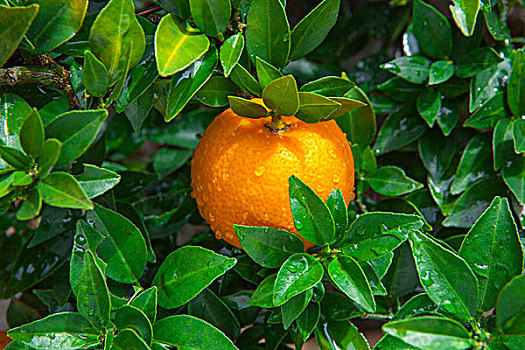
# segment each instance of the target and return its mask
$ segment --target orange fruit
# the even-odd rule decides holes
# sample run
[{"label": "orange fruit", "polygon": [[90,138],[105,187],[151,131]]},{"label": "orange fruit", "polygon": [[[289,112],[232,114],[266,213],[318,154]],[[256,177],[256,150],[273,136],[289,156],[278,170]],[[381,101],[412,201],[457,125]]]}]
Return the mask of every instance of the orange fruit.
[{"label": "orange fruit", "polygon": [[[192,196],[196,199],[199,211],[219,239],[223,239],[234,246],[242,248],[233,229],[233,224],[270,227],[288,230],[300,236],[294,225],[289,196],[289,176],[294,175],[310,186],[324,201],[334,189],[340,189],[347,204],[354,198],[354,166],[352,153],[345,135],[334,120],[310,124],[293,117],[283,117],[283,121],[289,125],[289,129],[274,134],[266,125],[271,117],[256,119],[247,118],[236,115],[230,108],[215,118],[203,135],[193,155],[191,173]],[[307,248],[313,246],[311,242],[304,241]]]}]

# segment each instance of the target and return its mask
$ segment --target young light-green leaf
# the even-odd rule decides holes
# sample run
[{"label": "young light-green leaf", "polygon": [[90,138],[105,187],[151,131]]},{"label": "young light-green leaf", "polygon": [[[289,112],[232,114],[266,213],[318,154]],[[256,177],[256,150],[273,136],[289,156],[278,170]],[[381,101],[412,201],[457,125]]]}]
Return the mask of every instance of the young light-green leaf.
[{"label": "young light-green leaf", "polygon": [[424,185],[406,176],[405,172],[401,168],[394,166],[383,166],[369,175],[366,179],[374,191],[387,196],[398,196],[412,192],[423,187]]}]

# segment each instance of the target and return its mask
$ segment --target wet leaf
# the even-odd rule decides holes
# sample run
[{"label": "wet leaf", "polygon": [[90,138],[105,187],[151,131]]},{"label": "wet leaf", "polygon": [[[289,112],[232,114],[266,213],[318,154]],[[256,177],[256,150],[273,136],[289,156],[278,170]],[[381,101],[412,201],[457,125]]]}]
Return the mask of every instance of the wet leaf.
[{"label": "wet leaf", "polygon": [[41,193],[43,201],[47,204],[57,207],[79,209],[84,209],[88,210],[93,208],[93,204],[77,180],[70,174],[63,172],[54,172],[38,183],[38,187]]},{"label": "wet leaf", "polygon": [[412,192],[423,187],[424,185],[406,176],[405,172],[400,168],[393,166],[383,166],[368,175],[366,179],[374,191],[387,196],[398,196]]},{"label": "wet leaf", "polygon": [[515,117],[521,117],[525,115],[525,51],[522,49],[514,52],[512,59],[512,68],[509,80],[507,84],[507,99],[509,107]]},{"label": "wet leaf", "polygon": [[429,87],[424,90],[418,97],[416,103],[417,110],[419,114],[426,122],[431,129],[440,114],[442,106],[441,94],[437,89]]},{"label": "wet leaf", "polygon": [[381,68],[406,80],[411,83],[420,84],[424,83],[428,79],[429,75],[429,70],[431,61],[424,57],[420,56],[401,56],[380,66]]},{"label": "wet leaf", "polygon": [[509,188],[516,197],[521,205],[525,205],[525,158],[521,157],[504,166],[502,174],[503,174],[503,179]]},{"label": "wet leaf", "polygon": [[518,119],[513,122],[513,126],[512,133],[513,131],[514,148],[515,152],[519,154],[520,153],[524,153],[525,151],[525,120],[523,119]]},{"label": "wet leaf", "polygon": [[441,58],[449,55],[452,48],[452,37],[450,24],[447,20],[437,9],[421,0],[415,0],[413,8],[413,21],[412,19],[413,32],[419,43],[421,50],[430,56],[436,58]]},{"label": "wet leaf", "polygon": [[144,312],[134,306],[129,305],[125,305],[116,311],[114,319],[114,323],[118,330],[121,331],[127,329],[131,329],[137,333],[140,337],[147,344],[151,344],[152,336],[152,325],[147,317]]},{"label": "wet leaf", "polygon": [[441,84],[449,80],[454,74],[455,68],[453,62],[448,60],[440,60],[435,62],[430,66],[429,77],[429,85],[434,85]]},{"label": "wet leaf", "polygon": [[523,321],[524,317],[523,311],[525,298],[524,299],[525,291],[525,275],[520,275],[513,278],[502,290],[499,296],[496,307],[496,323],[498,328],[506,334],[518,334],[523,335],[525,330]]},{"label": "wet leaf", "polygon": [[236,64],[239,60],[243,51],[245,43],[244,36],[239,33],[228,38],[222,45],[220,51],[220,61],[223,68],[224,76],[228,77]]},{"label": "wet leaf", "polygon": [[89,198],[93,198],[98,196],[104,193],[118,184],[120,180],[120,175],[108,169],[102,168],[89,164],[84,164],[84,169],[83,173],[75,176],[77,180],[83,188]]},{"label": "wet leaf", "polygon": [[480,1],[478,0],[475,1],[459,0],[450,5],[449,6],[450,10],[455,21],[458,27],[465,36],[469,36],[473,35],[480,6]]}]

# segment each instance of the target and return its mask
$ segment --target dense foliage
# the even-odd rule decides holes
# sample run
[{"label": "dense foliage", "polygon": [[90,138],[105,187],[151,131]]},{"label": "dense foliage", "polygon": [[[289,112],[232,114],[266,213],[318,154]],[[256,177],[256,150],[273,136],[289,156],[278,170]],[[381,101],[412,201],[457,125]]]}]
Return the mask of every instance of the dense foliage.
[{"label": "dense foliage", "polygon": [[[370,349],[366,340],[350,320],[362,317],[384,321],[384,336],[374,349],[525,349],[525,283],[522,241],[525,218],[525,59],[521,2],[514,1],[455,1],[449,8],[422,1],[393,1],[177,0],[157,0],[153,3],[128,0],[0,0],[0,253],[0,298],[12,300],[7,315],[13,349],[291,349],[314,335],[321,349]],[[312,122],[335,118],[351,143],[356,165],[356,198],[348,207],[336,189],[325,202],[297,177],[290,177],[290,197],[295,224],[303,237],[318,245],[304,253],[303,242],[294,234],[272,228],[234,226],[244,251],[217,240],[200,217],[190,189],[191,155],[208,123],[229,104],[240,116],[265,117],[268,111],[248,100],[260,96],[274,112]]]}]

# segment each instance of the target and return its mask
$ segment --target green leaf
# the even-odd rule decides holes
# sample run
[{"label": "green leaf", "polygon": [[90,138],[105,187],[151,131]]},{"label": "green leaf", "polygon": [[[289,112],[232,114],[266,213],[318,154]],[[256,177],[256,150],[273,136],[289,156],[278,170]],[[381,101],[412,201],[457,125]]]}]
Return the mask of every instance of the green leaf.
[{"label": "green leaf", "polygon": [[242,247],[251,258],[260,265],[267,268],[278,268],[287,260],[290,255],[304,251],[304,243],[298,236],[285,230],[263,227],[253,227],[237,225],[233,225],[234,230],[238,237]]},{"label": "green leaf", "polygon": [[345,295],[338,292],[326,292],[325,296],[321,302],[321,307],[322,313],[328,320],[335,321],[344,321],[352,318],[359,317],[365,315],[365,312],[363,311],[357,306]]},{"label": "green leaf", "polygon": [[525,306],[525,275],[520,275],[513,278],[502,290],[497,301],[496,310],[496,323],[498,328],[506,334],[519,334],[523,335],[524,330],[523,319],[524,318],[523,309]]},{"label": "green leaf", "polygon": [[245,117],[252,118],[257,118],[266,117],[268,114],[266,108],[258,103],[249,100],[234,96],[228,96],[229,101],[231,109],[238,115]]},{"label": "green leaf", "polygon": [[368,175],[366,179],[374,191],[381,194],[389,196],[398,196],[412,192],[421,188],[423,188],[424,185],[406,176],[404,170],[395,166],[383,166]]},{"label": "green leaf", "polygon": [[300,89],[301,92],[308,92],[313,93],[327,97],[343,96],[353,89],[355,86],[355,84],[349,80],[334,76],[328,76],[307,83],[303,85]]},{"label": "green leaf", "polygon": [[17,212],[17,220],[28,220],[33,218],[37,216],[40,212],[42,205],[42,198],[40,192],[38,188],[33,188],[27,192],[27,196],[24,200],[22,204]]},{"label": "green leaf", "polygon": [[376,304],[372,294],[372,292],[363,271],[357,262],[351,257],[342,255],[332,261],[328,266],[328,272],[332,281],[334,282],[335,286],[352,300],[368,312],[375,312]]},{"label": "green leaf", "polygon": [[492,12],[483,11],[484,20],[487,28],[493,38],[498,41],[502,41],[510,38],[511,34],[509,29],[507,26],[506,21],[504,22],[501,21],[497,12],[498,11],[490,11]]},{"label": "green leaf", "polygon": [[478,303],[478,291],[477,280],[471,269],[465,261],[455,253],[443,247],[434,240],[421,232],[415,231],[410,233],[409,239],[419,275],[421,283],[430,298],[439,307],[453,314],[458,318],[464,320],[471,320],[476,314]]},{"label": "green leaf", "polygon": [[210,44],[208,38],[203,34],[192,33],[185,27],[185,23],[180,21],[175,15],[171,14],[163,17],[157,28],[155,36],[155,55],[159,72],[161,76],[165,77],[183,70],[188,67],[200,57],[208,50]]},{"label": "green leaf", "polygon": [[107,277],[121,283],[132,283],[136,281],[143,275],[146,264],[147,252],[146,244],[143,236],[139,229],[129,220],[123,216],[113,211],[96,203],[94,209],[86,214],[87,222],[96,230],[104,235],[104,240],[100,243],[96,249],[97,254],[107,265],[105,273]]},{"label": "green leaf", "polygon": [[145,34],[134,13],[135,8],[132,0],[111,0],[102,10],[97,17],[92,26],[89,35],[89,44],[91,51],[104,65],[107,69],[108,73],[108,86],[112,86],[120,79],[125,79],[122,75],[126,70],[127,65],[131,68],[136,66],[140,61],[145,50]]},{"label": "green leaf", "polygon": [[312,297],[313,293],[312,288],[305,291],[289,300],[281,306],[282,320],[284,329],[287,330],[291,325],[293,321],[299,317],[301,313],[305,310],[309,303]]},{"label": "green leaf", "polygon": [[525,205],[525,158],[520,157],[508,164],[503,167],[503,179],[508,187],[511,191],[516,197],[521,205]]},{"label": "green leaf", "polygon": [[457,63],[455,72],[458,77],[465,78],[471,77],[483,71],[496,65],[502,61],[502,59],[499,55],[494,48],[488,47],[481,47],[467,53],[460,58]]},{"label": "green leaf", "polygon": [[191,15],[190,9],[189,0],[155,0],[154,2],[158,4],[163,8],[169,12],[175,14],[179,17],[183,19],[188,19]]},{"label": "green leaf", "polygon": [[456,172],[455,178],[451,186],[451,193],[455,195],[459,194],[466,190],[473,183],[492,172],[491,145],[490,135],[479,134],[473,137],[466,146],[462,154],[461,159]]},{"label": "green leaf", "polygon": [[296,117],[305,122],[310,123],[316,123],[322,120],[327,118],[341,106],[341,104],[335,101],[321,95],[309,92],[299,92],[299,109],[296,114]]},{"label": "green leaf", "polygon": [[469,348],[473,345],[473,341],[470,337],[469,332],[458,322],[452,319],[440,317],[426,316],[421,317],[417,317],[399,321],[390,322],[383,326],[382,330],[388,334],[398,338],[402,340],[408,344],[423,350],[439,350],[443,349],[460,350]]},{"label": "green leaf", "polygon": [[88,0],[30,0],[24,5],[36,4],[40,6],[38,13],[27,33],[27,37],[36,48],[31,54],[38,55],[47,53],[73,37],[80,28],[84,19],[88,5]]},{"label": "green leaf", "polygon": [[[121,93],[116,102],[117,112],[119,113],[123,112],[126,108],[149,90],[151,86],[158,77],[159,75],[154,56],[148,59],[143,61],[129,72],[129,76],[124,85]],[[132,123],[136,132],[137,132],[136,126]]]},{"label": "green leaf", "polygon": [[473,112],[484,105],[502,89],[511,70],[510,65],[508,61],[505,61],[486,69],[475,75],[470,84],[470,98],[469,111]]},{"label": "green leaf", "polygon": [[68,312],[63,312],[51,315],[31,323],[9,330],[9,337],[17,341],[23,342],[35,349],[48,350],[51,348],[59,350],[82,349],[98,344],[99,331],[94,328],[88,320],[78,313]]},{"label": "green leaf", "polygon": [[203,1],[199,0],[189,0],[190,7],[193,19],[198,27],[206,34],[214,37],[225,31],[229,23],[231,12],[231,7],[230,0],[207,0]]},{"label": "green leaf", "polygon": [[24,37],[39,10],[39,6],[37,5],[14,7],[9,7],[0,5],[0,42],[2,42],[3,46],[0,56],[0,68],[4,65],[14,52]]},{"label": "green leaf", "polygon": [[4,146],[0,146],[0,157],[7,163],[16,169],[29,169],[31,166],[31,160],[23,153],[19,149]]},{"label": "green leaf", "polygon": [[430,60],[424,57],[420,56],[401,56],[387,63],[383,64],[379,67],[390,72],[412,83],[421,84],[428,80],[429,74],[429,70],[431,62]]},{"label": "green leaf", "polygon": [[84,169],[83,173],[75,176],[80,185],[81,185],[89,198],[93,198],[98,196],[104,193],[118,184],[120,180],[120,175],[110,170],[104,168],[100,168],[96,166],[89,164],[84,164]]},{"label": "green leaf", "polygon": [[303,238],[308,241],[318,245],[329,243],[334,239],[335,233],[334,221],[331,213],[328,207],[318,195],[313,190],[297,177],[291,176],[289,179],[289,192],[290,202],[294,220],[295,227]]},{"label": "green leaf", "polygon": [[442,105],[441,94],[437,89],[430,87],[424,89],[422,93],[418,97],[416,103],[417,110],[419,114],[425,121],[430,128],[433,127],[435,122],[439,117]]},{"label": "green leaf", "polygon": [[175,171],[181,167],[189,160],[193,153],[193,150],[184,149],[166,148],[162,148],[155,153],[153,164],[153,168],[155,172],[162,176],[169,174]]},{"label": "green leaf", "polygon": [[250,305],[257,306],[263,308],[272,308],[274,307],[273,303],[274,287],[277,276],[277,272],[265,278],[259,285],[247,303]]},{"label": "green leaf", "polygon": [[128,105],[124,112],[132,127],[135,133],[139,133],[144,122],[153,106],[153,103],[155,95],[154,88],[150,87],[142,94],[136,99]]},{"label": "green leaf", "polygon": [[33,158],[37,158],[40,154],[42,150],[43,145],[45,136],[44,132],[44,128],[42,120],[37,110],[35,108],[24,121],[20,129],[20,141],[22,148],[26,154]]},{"label": "green leaf", "polygon": [[512,60],[512,68],[510,77],[507,84],[507,99],[510,109],[514,116],[521,117],[525,115],[525,51],[522,49],[514,52]]},{"label": "green leaf", "polygon": [[513,128],[512,128],[514,144],[514,149],[517,154],[525,152],[525,119],[518,119],[513,122]]},{"label": "green leaf", "polygon": [[358,263],[363,271],[366,277],[371,289],[373,295],[381,296],[385,296],[389,293],[381,282],[381,280],[370,263],[366,261],[363,261]]},{"label": "green leaf", "polygon": [[354,110],[364,106],[367,106],[367,104],[361,101],[344,97],[331,97],[330,99],[342,105],[334,112],[329,115],[330,116],[325,119],[333,119],[338,118]]},{"label": "green leaf", "polygon": [[111,349],[118,350],[136,349],[137,350],[150,350],[146,342],[142,339],[139,336],[134,330],[130,329],[121,330],[113,340],[113,344],[111,345]]},{"label": "green leaf", "polygon": [[0,96],[0,116],[5,122],[0,124],[0,140],[2,145],[17,148],[19,149],[19,132],[21,125],[26,117],[32,112],[32,109],[26,101],[17,95],[9,93],[2,93]]},{"label": "green leaf", "polygon": [[318,5],[296,25],[291,33],[291,39],[290,60],[294,61],[308,54],[320,45],[325,39],[337,21],[340,4],[340,0],[324,0]]},{"label": "green leaf", "polygon": [[385,335],[380,340],[373,348],[373,350],[418,350],[418,348],[413,347],[404,342],[400,339],[390,335]]},{"label": "green leaf", "polygon": [[285,261],[278,272],[274,287],[273,300],[273,306],[280,306],[292,298],[298,295],[306,290],[311,288],[318,283],[322,279],[324,272],[323,265],[312,256],[305,253],[299,253],[293,255]]},{"label": "green leaf", "polygon": [[499,92],[474,113],[464,122],[463,126],[468,127],[479,129],[483,129],[494,128],[498,120],[502,119],[506,117],[506,112],[505,107],[506,105],[503,92]]},{"label": "green leaf", "polygon": [[448,60],[440,60],[432,63],[430,67],[429,74],[429,85],[434,85],[441,84],[449,80],[453,76],[455,71],[453,62]]},{"label": "green leaf", "polygon": [[465,36],[471,36],[474,32],[476,21],[480,7],[480,0],[469,1],[465,0],[460,0],[452,4],[454,5],[449,5],[450,10],[456,23],[458,27]]},{"label": "green leaf", "polygon": [[110,319],[111,304],[109,295],[109,291],[103,273],[99,267],[95,262],[94,254],[89,250],[87,250],[83,261],[82,271],[79,277],[77,298],[77,307],[80,313],[87,319],[94,324],[98,325],[105,326],[109,323]]},{"label": "green leaf", "polygon": [[[236,262],[236,258],[228,258],[222,255],[217,254],[210,250],[201,247],[191,246],[184,246],[171,253],[164,261],[157,272],[153,284],[159,288],[159,305],[165,308],[170,309],[181,306],[193,298],[216,279],[234,266]],[[159,340],[155,334],[155,340]]]},{"label": "green leaf", "polygon": [[174,346],[180,349],[187,349],[204,350],[208,349],[221,350],[238,350],[238,348],[219,330],[208,323],[192,316],[184,315],[177,315],[164,318],[156,323],[153,328],[154,330],[154,340],[169,346]]},{"label": "green leaf", "polygon": [[404,242],[410,232],[420,229],[424,226],[424,222],[421,217],[414,215],[391,213],[374,212],[361,215],[351,224],[347,232],[342,250],[345,254],[362,261],[373,260],[390,253]]},{"label": "green leaf", "polygon": [[336,119],[336,122],[347,135],[347,139],[354,144],[358,144],[364,147],[367,145],[371,144],[375,137],[376,133],[376,121],[375,112],[370,101],[364,92],[356,86],[344,95],[355,100],[359,100],[367,105],[363,107],[355,109]]},{"label": "green leaf", "polygon": [[310,303],[307,307],[296,320],[295,324],[292,324],[292,327],[290,331],[292,338],[296,337],[300,339],[303,343],[308,339],[310,335],[314,330],[317,324],[320,317],[320,308],[318,303]]},{"label": "green leaf", "polygon": [[415,0],[413,7],[413,15],[412,20],[413,32],[419,44],[419,46],[423,52],[434,58],[442,58],[448,56],[452,49],[452,34],[450,25],[446,18],[434,7],[420,0]]},{"label": "green leaf", "polygon": [[146,344],[151,344],[153,334],[152,325],[147,317],[144,312],[134,306],[129,305],[125,305],[117,310],[115,314],[114,321],[115,325],[119,331],[126,329],[131,329],[135,331]]},{"label": "green leaf", "polygon": [[242,54],[245,44],[244,36],[240,33],[239,33],[228,38],[222,45],[220,51],[220,61],[223,68],[224,76],[228,77],[236,64],[239,60]]},{"label": "green leaf", "polygon": [[257,96],[261,96],[262,92],[262,88],[254,77],[238,62],[234,67],[230,74],[230,79],[238,86],[245,91],[253,95]]},{"label": "green leaf", "polygon": [[82,79],[87,91],[92,95],[96,97],[102,97],[107,93],[108,89],[108,74],[106,68],[102,62],[95,57],[90,51],[86,51],[84,57],[84,63],[82,73]]},{"label": "green leaf", "polygon": [[104,109],[98,110],[74,111],[67,112],[59,116],[46,126],[45,131],[47,137],[56,139],[62,142],[61,153],[56,165],[60,166],[69,164],[82,155],[95,140],[104,121],[108,115],[108,111]]},{"label": "green leaf", "polygon": [[370,348],[367,340],[363,334],[359,332],[358,328],[349,321],[338,322],[331,321],[324,325],[318,325],[316,329],[316,339],[321,349],[344,349],[365,350],[369,350]]},{"label": "green leaf", "polygon": [[417,114],[413,107],[409,105],[405,105],[400,108],[389,116],[388,116],[380,130],[374,145],[373,149],[376,155],[384,154],[400,148],[418,139],[427,129],[427,125]]},{"label": "green leaf", "polygon": [[492,149],[493,147],[493,167],[494,171],[499,170],[507,161],[511,161],[515,155],[514,151],[513,132],[513,122],[508,119],[499,120],[493,132]]},{"label": "green leaf", "polygon": [[419,139],[418,148],[420,158],[431,177],[436,180],[442,179],[451,165],[455,157],[456,145],[454,141],[445,137],[437,130],[433,129],[428,131],[424,136]]},{"label": "green leaf", "polygon": [[212,76],[199,90],[194,97],[200,102],[208,106],[215,107],[221,107],[226,106],[230,103],[228,97],[237,94],[238,90],[235,84],[231,80],[226,78],[222,76]]},{"label": "green leaf", "polygon": [[256,60],[256,65],[257,77],[260,84],[263,89],[269,84],[273,81],[283,77],[283,74],[276,68],[259,57],[257,55]]},{"label": "green leaf", "polygon": [[254,60],[258,57],[278,68],[283,68],[287,62],[290,50],[290,28],[283,5],[279,0],[253,0],[247,14],[246,44],[249,55]]},{"label": "green leaf", "polygon": [[299,110],[299,96],[296,82],[292,75],[287,75],[271,82],[263,89],[262,97],[265,105],[269,108],[284,116],[292,116]]},{"label": "green leaf", "polygon": [[501,288],[516,275],[521,274],[523,266],[523,254],[516,226],[506,198],[496,197],[488,208],[474,224],[465,238],[459,250],[459,255],[465,259],[478,278],[479,294],[479,311],[484,312],[495,307],[498,294]]},{"label": "green leaf", "polygon": [[152,324],[154,324],[156,319],[157,313],[158,287],[152,287],[139,294],[136,298],[132,299],[130,305],[134,306],[142,310]]},{"label": "green leaf", "polygon": [[166,112],[164,118],[166,122],[169,122],[179,114],[189,101],[208,80],[211,76],[217,65],[218,61],[218,56],[217,51],[213,46],[204,55],[201,60],[199,60],[182,72],[176,74],[172,76],[170,87],[168,94]]},{"label": "green leaf", "polygon": [[348,215],[348,211],[346,203],[341,191],[337,189],[332,191],[326,201],[326,204],[329,209],[331,214],[334,221],[336,236],[341,236],[346,230],[348,226],[349,222]]},{"label": "green leaf", "polygon": [[[424,85],[420,84],[414,84],[407,81],[403,79],[398,77],[394,77],[384,82],[377,86],[379,90],[385,93],[394,100],[401,102],[410,102],[415,101],[417,97],[424,87]],[[449,85],[452,82],[448,82]]]},{"label": "green leaf", "polygon": [[83,209],[93,209],[93,204],[83,189],[73,176],[64,172],[53,172],[45,178],[41,180],[38,184],[43,200],[46,204],[58,207],[66,208]]},{"label": "green leaf", "polygon": [[56,139],[52,138],[48,138],[43,144],[41,153],[39,159],[38,166],[39,176],[41,179],[44,178],[51,173],[51,171],[54,167],[60,156],[61,151],[62,143]]}]

